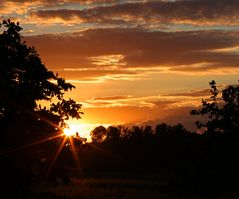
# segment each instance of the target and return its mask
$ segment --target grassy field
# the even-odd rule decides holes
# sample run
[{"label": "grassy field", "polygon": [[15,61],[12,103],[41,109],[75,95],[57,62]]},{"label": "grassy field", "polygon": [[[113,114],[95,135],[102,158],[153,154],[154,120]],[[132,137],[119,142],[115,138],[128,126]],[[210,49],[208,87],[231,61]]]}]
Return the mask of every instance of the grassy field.
[{"label": "grassy field", "polygon": [[65,184],[59,181],[58,183],[50,184],[43,184],[45,185],[36,189],[35,193],[43,198],[58,198],[73,199],[77,198],[82,199],[129,199],[135,198],[144,199],[146,198],[155,199],[163,198],[161,199],[171,199],[182,198],[178,196],[173,196],[172,194],[162,193],[160,190],[159,192],[161,184],[156,181],[148,180],[120,179],[112,179],[104,178],[106,179],[98,178],[91,178],[79,179],[76,178],[71,180],[70,184]]},{"label": "grassy field", "polygon": [[[170,190],[165,190],[163,185],[156,181],[152,180],[144,180],[124,179],[102,178],[73,178],[69,184],[65,184],[59,180],[58,182],[54,183],[46,183],[39,187],[35,188],[34,195],[38,197],[35,198],[48,199],[135,199],[133,198],[142,199],[204,199],[209,197],[195,195],[191,195],[186,193],[174,192],[170,192]],[[234,199],[238,199],[238,195],[231,193],[222,193],[212,196],[213,199],[223,199],[227,198]]]}]

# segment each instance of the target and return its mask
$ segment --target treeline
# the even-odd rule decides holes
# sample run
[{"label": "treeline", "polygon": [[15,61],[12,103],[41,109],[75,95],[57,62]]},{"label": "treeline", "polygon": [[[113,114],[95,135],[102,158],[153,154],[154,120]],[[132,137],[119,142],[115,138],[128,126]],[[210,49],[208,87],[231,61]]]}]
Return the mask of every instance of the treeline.
[{"label": "treeline", "polygon": [[84,149],[79,151],[79,157],[82,169],[81,174],[72,173],[72,175],[95,176],[95,175],[121,178],[149,178],[156,179],[162,182],[162,186],[165,191],[181,193],[208,195],[222,191],[237,191],[237,183],[239,175],[239,160],[238,156],[239,148],[239,137],[236,133],[228,134],[217,134],[205,133],[201,135],[189,132],[180,124],[174,126],[163,124],[158,124],[154,130],[151,126],[140,127],[135,125],[131,128],[127,128],[123,126],[111,126],[106,129],[102,127],[96,128],[98,130],[106,130],[102,133],[102,140],[94,140],[86,145]]},{"label": "treeline", "polygon": [[157,137],[164,135],[167,136],[175,134],[184,134],[193,133],[188,131],[187,131],[182,124],[173,125],[173,126],[169,125],[165,123],[161,123],[163,124],[158,124],[154,130],[152,126],[146,125],[148,126],[140,126],[126,127],[121,125],[115,126],[108,126],[110,127],[106,128],[103,126],[99,126],[92,130],[90,134],[93,143],[105,142],[109,142],[122,140],[126,141],[127,139],[128,141],[133,140]]}]

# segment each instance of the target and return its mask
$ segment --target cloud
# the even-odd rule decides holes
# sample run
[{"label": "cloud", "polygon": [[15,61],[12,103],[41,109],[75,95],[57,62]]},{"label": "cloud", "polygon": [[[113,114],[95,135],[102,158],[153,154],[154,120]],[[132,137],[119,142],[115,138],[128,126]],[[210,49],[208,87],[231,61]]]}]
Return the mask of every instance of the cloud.
[{"label": "cloud", "polygon": [[[22,14],[27,13],[29,9],[32,5],[33,3],[29,1],[23,1],[19,2],[9,1],[1,1],[0,4],[1,8],[0,13],[0,15],[2,15],[0,19],[3,18],[14,18],[10,15],[13,15],[18,14],[18,15]],[[37,4],[36,1],[35,4]],[[13,17],[16,18],[16,16]]]},{"label": "cloud", "polygon": [[[99,122],[103,123],[107,121],[113,124],[137,125],[150,125],[154,126],[160,123],[175,124],[182,123],[187,129],[195,131],[196,129],[195,121],[199,119],[198,117],[191,116],[190,113],[191,110],[197,108],[201,103],[201,98],[204,97],[208,90],[209,89],[202,89],[186,92],[185,96],[183,93],[174,93],[167,95],[143,96],[130,96],[126,95],[118,96],[109,96],[95,97],[90,100],[86,101],[83,107],[83,111],[85,112],[86,120],[90,117],[92,122]],[[97,117],[97,120],[93,119]]]},{"label": "cloud", "polygon": [[135,125],[150,125],[154,126],[160,123],[175,124],[182,123],[187,129],[192,130],[196,130],[195,120],[199,119],[190,115],[190,111],[194,108],[192,107],[180,107],[172,109],[166,109],[168,110],[154,108],[154,109],[147,107],[136,107],[130,106],[128,107],[111,107],[89,108],[83,108],[84,113],[84,120],[89,120],[93,123],[109,123],[114,124]]},{"label": "cloud", "polygon": [[131,23],[143,25],[152,24],[157,25],[158,23],[167,24],[167,23],[180,24],[207,25],[238,25],[239,13],[238,15],[239,3],[237,0],[182,0],[178,1],[142,1],[133,3],[125,1],[125,3],[117,3],[117,1],[113,4],[105,6],[97,6],[80,10],[69,9],[51,10],[39,10],[31,13],[31,17],[46,18],[59,18],[66,21],[72,21],[72,20],[88,22],[107,23],[114,24]]},{"label": "cloud", "polygon": [[[56,4],[71,3],[88,4],[98,3],[98,4],[102,3],[106,3],[109,2],[107,3],[115,2],[115,0],[37,0],[33,1],[36,3],[49,4],[53,4],[58,5]],[[8,2],[19,3],[19,0],[8,0]],[[31,0],[21,0],[21,3],[30,2],[34,2]],[[1,3],[4,4],[4,2]]]},{"label": "cloud", "polygon": [[[10,0],[6,1],[0,1],[1,11],[0,9],[0,14],[7,17],[11,17],[16,14],[20,15],[20,18],[24,18],[26,21],[26,15],[30,14],[29,13],[38,11],[40,9],[46,10],[51,9],[57,9],[72,6],[78,5],[79,6],[85,6],[90,7],[93,5],[98,6],[105,3],[110,4],[116,1],[114,0],[33,0],[35,1],[29,0],[20,0],[22,1],[16,0]],[[35,21],[30,18],[28,18],[28,22],[34,23],[33,22]],[[39,20],[38,23],[40,22]]]},{"label": "cloud", "polygon": [[119,54],[120,55],[104,55],[92,57],[89,57],[88,59],[93,62],[91,63],[97,66],[109,66],[113,68],[119,66],[123,66],[127,64],[128,63],[124,62],[124,56]]},{"label": "cloud", "polygon": [[200,90],[193,90],[186,92],[178,93],[168,94],[164,96],[168,96],[175,97],[181,96],[186,97],[184,96],[189,97],[202,97],[211,95],[210,89],[202,89]]},{"label": "cloud", "polygon": [[149,32],[143,29],[116,29],[95,29],[73,33],[41,35],[26,37],[27,43],[35,46],[47,67],[67,76],[83,78],[96,77],[112,77],[127,78],[127,76],[136,78],[150,73],[171,72],[188,73],[195,74],[195,72],[208,73],[229,73],[238,69],[239,63],[239,59],[237,51],[239,44],[239,32],[235,31],[203,31],[161,32],[159,31]]},{"label": "cloud", "polygon": [[151,101],[151,103],[154,104],[155,109],[156,108],[162,109],[166,109],[170,108],[171,105],[178,103],[178,101],[176,100],[162,100],[160,101]]},{"label": "cloud", "polygon": [[[144,126],[149,125],[153,127],[151,128],[155,128],[158,124],[164,123],[172,125],[181,124],[188,130],[193,131],[197,131],[197,126],[196,128],[195,122],[199,119],[195,117],[191,115],[190,116],[190,111],[194,108],[192,107],[179,107],[181,108],[167,110],[167,114],[166,115],[163,111],[163,114],[154,115],[154,117],[149,118],[145,120],[143,117],[140,121],[140,119],[137,121],[130,122],[125,124],[125,126],[136,126],[134,125]],[[153,114],[153,112],[149,110],[150,113]],[[204,118],[200,118],[200,120],[202,119]]]},{"label": "cloud", "polygon": [[74,80],[83,81],[97,81],[97,80],[102,82],[106,80],[133,80],[141,78],[143,76],[137,71],[126,70],[120,69],[108,69],[92,68],[88,68],[66,69],[62,69],[52,68],[53,71],[61,76],[66,79],[74,81]]},{"label": "cloud", "polygon": [[[201,102],[201,98],[206,96],[205,93],[200,90],[196,90],[192,92],[190,92],[186,95],[180,94],[178,93],[166,95],[160,95],[138,96],[126,95],[108,96],[94,97],[90,100],[86,100],[84,106],[87,107],[92,107],[96,108],[105,107],[143,107],[155,109],[160,110],[173,109],[181,107],[191,107],[198,106]],[[207,96],[211,94],[209,92]]]},{"label": "cloud", "polygon": [[122,100],[123,98],[123,100],[132,98],[132,96],[130,95],[123,95],[119,96],[111,96],[99,97],[95,97],[91,100],[97,101],[102,100],[106,100],[108,101],[111,100],[109,101],[114,100]]}]

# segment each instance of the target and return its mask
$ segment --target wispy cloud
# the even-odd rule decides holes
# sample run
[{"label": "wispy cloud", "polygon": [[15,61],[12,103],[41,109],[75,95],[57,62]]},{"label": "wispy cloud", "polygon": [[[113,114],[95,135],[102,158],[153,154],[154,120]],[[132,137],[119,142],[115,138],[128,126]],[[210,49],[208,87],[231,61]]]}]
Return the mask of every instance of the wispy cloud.
[{"label": "wispy cloud", "polygon": [[159,102],[155,102],[157,106],[152,107],[142,106],[115,106],[117,107],[108,106],[106,102],[104,107],[103,105],[103,101],[101,105],[97,107],[88,107],[84,108],[85,115],[85,119],[91,118],[91,121],[97,123],[104,123],[109,122],[112,124],[127,124],[131,123],[133,125],[152,125],[158,124],[164,122],[171,124],[175,124],[180,123],[184,124],[187,128],[195,130],[196,127],[194,123],[196,119],[190,116],[190,111],[195,107],[191,106],[185,106],[173,107],[169,108],[167,107],[174,103],[173,101],[161,101]]},{"label": "wispy cloud", "polygon": [[112,68],[120,66],[123,66],[127,64],[124,60],[124,56],[120,54],[116,55],[104,55],[92,57],[88,57],[88,58],[91,62],[94,65],[103,67],[104,66],[108,66]]},{"label": "wispy cloud", "polygon": [[[155,125],[159,123],[165,122],[171,124],[183,123],[188,129],[192,130],[196,130],[195,122],[198,118],[190,116],[190,111],[200,106],[201,102],[201,98],[209,99],[210,93],[209,89],[197,89],[186,92],[166,94],[164,95],[136,96],[128,95],[110,96],[94,97],[90,100],[85,101],[83,106],[88,118],[93,116],[97,118],[97,121],[104,122],[109,121],[113,123],[111,124],[116,124],[116,121],[120,124],[144,125]],[[124,121],[127,114],[127,122]],[[100,117],[102,115],[105,117]]]},{"label": "wispy cloud", "polygon": [[101,100],[105,101],[104,100],[110,101],[113,100],[123,100],[132,98],[132,96],[130,95],[122,95],[120,96],[111,96],[97,97],[93,97],[92,100],[94,101]]},{"label": "wispy cloud", "polygon": [[193,90],[186,92],[178,93],[168,94],[164,96],[166,96],[177,97],[179,96],[186,97],[184,96],[189,97],[204,97],[210,95],[210,89],[202,89],[200,90]]},{"label": "wispy cloud", "polygon": [[85,101],[85,106],[88,107],[122,107],[144,107],[156,109],[169,109],[181,107],[192,107],[197,106],[201,103],[201,98],[204,97],[208,98],[210,94],[210,90],[208,89],[205,89],[201,90],[195,90],[183,93],[177,93],[162,95],[140,96],[125,95],[115,96],[111,96],[93,97],[92,99]]}]

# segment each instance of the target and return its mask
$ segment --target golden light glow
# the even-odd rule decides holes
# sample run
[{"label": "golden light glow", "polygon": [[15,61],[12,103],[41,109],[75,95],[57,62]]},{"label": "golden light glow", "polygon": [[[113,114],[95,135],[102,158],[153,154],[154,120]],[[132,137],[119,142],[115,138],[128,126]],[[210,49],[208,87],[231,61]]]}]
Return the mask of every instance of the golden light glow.
[{"label": "golden light glow", "polygon": [[69,128],[65,128],[63,131],[65,136],[70,137],[74,137],[78,136],[82,138],[86,138],[87,140],[87,142],[91,142],[91,138],[90,133],[95,127],[102,125],[106,128],[112,124],[104,124],[94,123],[96,124],[88,123],[80,123],[83,122],[75,119],[71,119],[66,122],[68,124]]},{"label": "golden light glow", "polygon": [[90,138],[90,132],[93,128],[92,129],[86,124],[68,124],[69,128],[65,128],[64,130],[64,134],[69,137],[71,136],[76,137],[74,136],[79,136],[83,138]]},{"label": "golden light glow", "polygon": [[76,134],[76,132],[70,128],[65,128],[63,131],[65,136],[70,137],[71,136],[75,136]]}]

